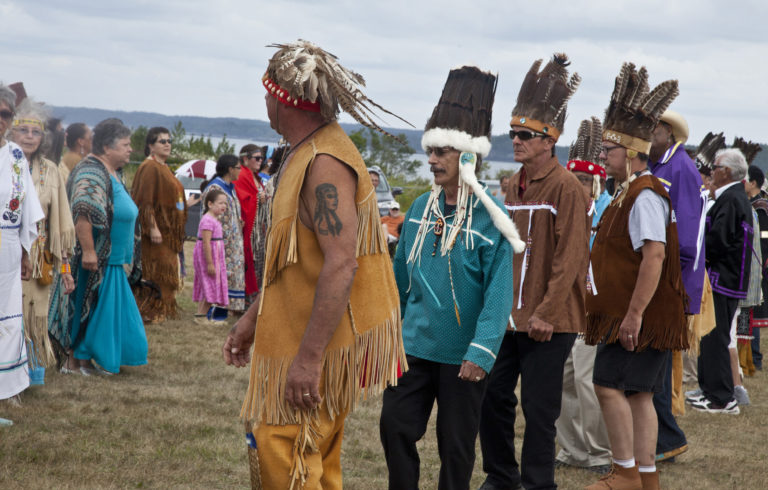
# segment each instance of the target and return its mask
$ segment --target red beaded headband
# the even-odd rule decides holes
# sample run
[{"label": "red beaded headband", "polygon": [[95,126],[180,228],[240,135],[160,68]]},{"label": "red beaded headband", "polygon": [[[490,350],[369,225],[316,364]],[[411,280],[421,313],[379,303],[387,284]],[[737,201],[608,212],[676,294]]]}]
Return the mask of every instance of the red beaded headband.
[{"label": "red beaded headband", "polygon": [[279,101],[286,106],[300,109],[312,112],[321,112],[321,107],[319,103],[307,101],[303,99],[289,95],[288,91],[273,81],[265,74],[263,78],[263,83],[267,91]]},{"label": "red beaded headband", "polygon": [[570,160],[567,165],[567,169],[571,171],[578,171],[588,173],[592,175],[598,175],[605,180],[607,178],[605,169],[599,165],[595,164],[591,162],[580,160]]}]

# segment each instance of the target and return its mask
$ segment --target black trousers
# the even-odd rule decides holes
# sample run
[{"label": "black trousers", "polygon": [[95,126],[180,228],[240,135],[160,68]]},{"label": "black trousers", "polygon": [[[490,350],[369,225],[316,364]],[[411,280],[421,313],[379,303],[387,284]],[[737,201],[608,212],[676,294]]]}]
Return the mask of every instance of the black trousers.
[{"label": "black trousers", "polygon": [[713,300],[715,313],[716,325],[712,331],[701,339],[700,346],[700,354],[698,360],[698,375],[699,385],[705,396],[716,404],[724,405],[734,399],[734,391],[729,349],[731,324],[738,305],[738,299],[732,298],[713,292]]},{"label": "black trousers", "polygon": [[687,442],[685,434],[678,425],[674,416],[671,411],[672,393],[671,387],[672,365],[672,355],[668,355],[665,361],[665,371],[662,391],[653,395],[653,403],[657,414],[658,426],[658,433],[656,449],[656,454],[662,454],[668,451],[684,446]]},{"label": "black trousers", "polygon": [[[530,339],[526,333],[507,332],[504,338],[491,374],[481,414],[480,437],[483,460],[483,469],[487,474],[488,482],[500,488],[513,488],[521,483],[527,489],[557,489],[554,479],[555,443],[556,430],[555,423],[560,414],[564,366],[577,334],[554,333],[550,342],[537,342]],[[526,423],[521,454],[522,476],[515,457],[514,438],[514,426],[518,401],[514,392],[520,376],[522,380],[521,388],[522,408]]]},{"label": "black trousers", "polygon": [[436,428],[438,448],[441,464],[438,489],[468,489],[475,461],[475,442],[477,438],[481,404],[487,384],[487,377],[479,382],[465,381],[458,378],[460,365],[443,364],[407,355],[409,370],[400,378],[396,387],[390,387],[385,390],[380,421],[380,434],[388,469],[390,490],[418,490],[420,460],[415,443],[423,437],[435,400],[438,405]]}]

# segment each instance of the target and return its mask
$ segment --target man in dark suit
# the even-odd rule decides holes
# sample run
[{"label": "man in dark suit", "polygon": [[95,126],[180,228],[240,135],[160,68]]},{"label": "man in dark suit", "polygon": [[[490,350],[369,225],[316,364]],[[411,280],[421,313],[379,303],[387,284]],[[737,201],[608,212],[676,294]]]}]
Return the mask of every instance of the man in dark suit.
[{"label": "man in dark suit", "polygon": [[698,368],[701,394],[686,399],[697,410],[715,413],[739,414],[739,408],[734,396],[734,390],[728,346],[731,340],[731,331],[739,300],[746,297],[749,280],[753,228],[751,207],[741,182],[747,174],[747,163],[740,150],[733,148],[719,151],[716,155],[712,178],[715,202],[707,215],[706,252],[706,261],[713,292],[716,322],[716,328],[701,340]]}]

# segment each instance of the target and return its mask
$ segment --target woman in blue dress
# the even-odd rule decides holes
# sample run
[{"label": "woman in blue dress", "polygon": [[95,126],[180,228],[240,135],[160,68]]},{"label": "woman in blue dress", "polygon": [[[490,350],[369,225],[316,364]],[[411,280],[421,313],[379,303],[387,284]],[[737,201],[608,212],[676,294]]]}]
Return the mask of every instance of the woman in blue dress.
[{"label": "woman in blue dress", "polygon": [[122,365],[142,365],[147,363],[147,341],[142,320],[126,275],[126,265],[131,271],[131,280],[140,277],[140,259],[134,231],[138,210],[124,186],[119,171],[127,163],[130,156],[130,130],[117,120],[109,119],[98,124],[94,129],[93,152],[74,169],[68,181],[68,190],[78,241],[72,266],[76,287],[69,297],[63,295],[58,279],[51,301],[49,331],[64,351],[73,352],[64,367],[63,372],[78,372],[85,375],[93,374],[92,359],[108,374],[117,373]]}]

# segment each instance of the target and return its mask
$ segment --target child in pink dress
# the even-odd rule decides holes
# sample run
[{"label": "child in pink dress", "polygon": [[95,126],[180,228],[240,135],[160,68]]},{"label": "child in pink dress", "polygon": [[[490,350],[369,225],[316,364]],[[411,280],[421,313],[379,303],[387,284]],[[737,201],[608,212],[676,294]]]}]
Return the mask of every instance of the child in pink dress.
[{"label": "child in pink dress", "polygon": [[223,191],[213,190],[207,194],[203,205],[205,212],[200,221],[193,257],[193,261],[195,273],[194,278],[193,300],[198,303],[198,307],[195,322],[200,324],[223,323],[209,320],[205,316],[211,305],[225,306],[229,304],[227,276],[222,226],[218,218],[227,210],[227,199]]}]

